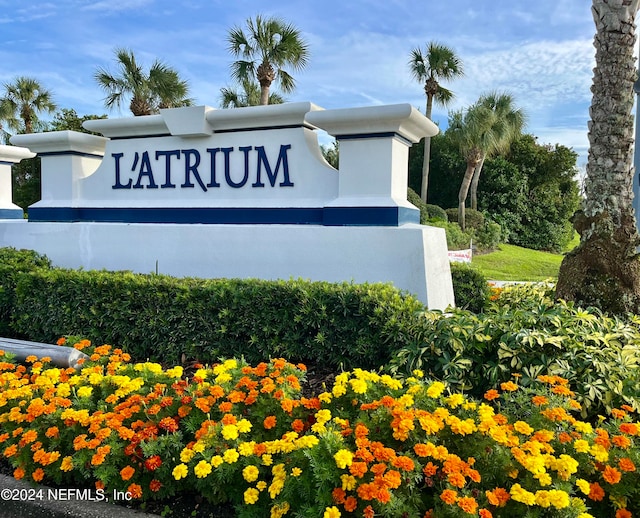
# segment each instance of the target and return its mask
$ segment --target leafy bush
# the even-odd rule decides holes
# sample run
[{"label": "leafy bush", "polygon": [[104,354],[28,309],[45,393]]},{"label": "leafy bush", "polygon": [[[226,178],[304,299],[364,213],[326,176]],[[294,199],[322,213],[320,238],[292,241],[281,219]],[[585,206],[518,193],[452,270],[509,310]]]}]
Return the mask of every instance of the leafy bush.
[{"label": "leafy bush", "polygon": [[48,258],[36,252],[29,250],[17,250],[13,248],[0,248],[0,336],[10,337],[15,335],[11,328],[11,321],[12,309],[14,305],[14,297],[17,280],[21,274],[43,268],[46,269],[50,268],[51,264]]},{"label": "leafy bush", "polygon": [[456,307],[469,310],[477,313],[482,311],[489,299],[490,293],[490,289],[487,280],[481,272],[469,265],[464,263],[450,263],[451,271]]},{"label": "leafy bush", "polygon": [[595,427],[571,415],[579,406],[571,397],[571,387],[561,377],[544,375],[528,389],[510,380],[485,393],[483,402],[447,390],[443,383],[423,380],[421,371],[404,380],[359,369],[339,374],[326,392],[301,398],[305,367],[277,359],[254,366],[232,358],[184,377],[181,366],[166,370],[151,362],[131,364],[123,351],[104,345],[89,351],[92,359],[77,373],[51,367],[42,360],[18,369],[12,362],[0,361],[0,398],[7,402],[0,410],[2,455],[13,467],[14,478],[66,486],[101,488],[107,495],[119,490],[138,500],[170,499],[178,493],[199,494],[211,502],[232,504],[239,518],[283,515],[334,518],[347,513],[356,516],[446,516],[584,518],[608,516],[627,517],[640,511],[640,449],[636,443],[640,428],[629,408],[617,409]]},{"label": "leafy bush", "polygon": [[446,211],[442,208],[436,205],[431,204],[427,204],[426,206],[429,217],[429,219],[434,220],[439,220],[447,222],[448,218]]},{"label": "leafy bush", "polygon": [[[465,223],[467,228],[476,230],[482,228],[485,222],[485,218],[482,212],[473,209],[467,208],[465,211]],[[445,211],[450,222],[454,222],[458,223],[458,208],[450,208]]]},{"label": "leafy bush", "polygon": [[338,284],[300,280],[280,281],[226,279],[180,279],[158,275],[143,275],[126,272],[55,270],[39,270],[18,276],[13,311],[13,329],[32,340],[50,342],[65,334],[82,335],[101,343],[118,343],[136,358],[179,364],[183,354],[209,363],[221,356],[242,356],[255,363],[266,358],[285,355],[289,358],[331,366],[377,367],[387,362],[393,349],[412,339],[412,322],[418,321],[425,305],[388,284]]},{"label": "leafy bush", "polygon": [[435,220],[429,220],[425,223],[428,225],[445,229],[448,250],[461,250],[468,249],[472,241],[472,235],[468,232],[463,232],[459,225],[456,223],[452,223],[437,219]]},{"label": "leafy bush", "polygon": [[466,310],[455,309],[446,314],[433,311],[426,313],[420,342],[401,348],[392,362],[394,371],[410,372],[416,368],[424,368],[431,376],[445,381],[460,390],[479,396],[497,383],[509,381],[513,372],[521,376],[520,384],[530,386],[539,374],[547,373],[567,377],[575,388],[576,398],[583,406],[583,413],[592,417],[625,403],[636,409],[640,408],[640,317],[634,315],[627,321],[604,315],[596,309],[582,309],[563,301],[556,302],[553,297],[553,288],[545,285],[505,287],[480,315]]},{"label": "leafy bush", "polygon": [[501,226],[497,223],[486,219],[484,225],[474,232],[475,241],[474,242],[478,250],[485,252],[495,250],[499,244],[503,242]]}]

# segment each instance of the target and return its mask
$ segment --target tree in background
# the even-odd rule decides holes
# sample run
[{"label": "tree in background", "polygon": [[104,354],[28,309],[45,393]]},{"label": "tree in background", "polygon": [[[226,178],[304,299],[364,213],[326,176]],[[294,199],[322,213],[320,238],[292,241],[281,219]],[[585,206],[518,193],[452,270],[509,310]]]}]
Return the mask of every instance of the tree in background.
[{"label": "tree in background", "polygon": [[594,43],[596,50],[596,63],[591,90],[593,94],[590,111],[589,138],[590,144],[585,185],[586,198],[583,211],[576,214],[573,223],[581,238],[580,244],[564,258],[560,268],[556,290],[557,297],[585,305],[597,306],[605,311],[621,314],[640,311],[640,263],[637,250],[640,243],[633,206],[633,183],[634,175],[633,158],[634,130],[632,110],[634,102],[633,86],[637,75],[633,53],[635,45],[635,17],[638,11],[640,0],[593,0],[592,12],[596,28]]},{"label": "tree in background", "polygon": [[20,134],[33,132],[44,128],[39,118],[39,113],[52,113],[56,108],[51,92],[43,87],[36,79],[22,76],[17,78],[11,83],[5,83],[0,98],[0,119],[4,121],[6,128]]},{"label": "tree in background", "polygon": [[514,115],[511,97],[505,94],[489,94],[481,96],[478,101],[464,112],[460,111],[451,113],[447,132],[458,146],[466,162],[466,170],[458,193],[458,221],[462,229],[465,230],[465,209],[466,201],[474,175],[487,157],[506,151],[513,140],[519,133],[522,126],[517,124],[518,120],[523,123],[522,114]]},{"label": "tree in background", "polygon": [[307,65],[309,53],[307,44],[302,37],[300,31],[290,24],[278,18],[266,18],[258,15],[253,19],[246,19],[247,33],[241,28],[235,27],[228,32],[228,46],[229,52],[238,59],[231,64],[232,78],[240,83],[246,80],[258,82],[261,90],[260,105],[269,105],[270,89],[271,85],[276,81],[283,93],[291,93],[295,87],[295,80],[283,67],[290,67],[294,70],[301,70]]},{"label": "tree in background", "polygon": [[[236,88],[228,87],[221,88],[221,108],[237,108],[242,107],[257,106],[261,104],[261,90],[259,85],[250,79],[245,79],[241,81],[241,90]],[[268,102],[268,104],[283,104],[286,100],[276,92],[270,92]]]},{"label": "tree in background", "polygon": [[54,116],[52,120],[48,125],[47,131],[63,131],[68,130],[86,133],[91,133],[83,127],[83,123],[89,120],[104,119],[108,118],[106,114],[100,115],[87,115],[80,117],[74,109],[61,108]]},{"label": "tree in background", "polygon": [[189,98],[189,86],[187,82],[181,79],[175,70],[162,62],[155,60],[147,72],[137,61],[132,51],[125,49],[115,49],[118,71],[115,75],[103,68],[98,68],[94,78],[107,95],[103,102],[108,109],[121,108],[128,100],[130,110],[134,116],[157,114],[161,108],[173,108],[193,105],[193,100]]},{"label": "tree in background", "polygon": [[471,208],[477,211],[477,189],[484,162],[488,156],[494,153],[504,153],[509,150],[510,144],[521,135],[526,123],[526,116],[523,110],[515,107],[513,96],[508,93],[499,93],[494,91],[483,95],[478,102],[493,111],[495,115],[497,130],[497,140],[492,149],[488,149],[476,167],[473,176],[470,187]]},{"label": "tree in background", "polygon": [[[452,92],[440,84],[441,81],[450,80],[463,75],[462,63],[453,50],[446,46],[433,42],[429,42],[424,53],[419,47],[412,50],[409,63],[411,73],[416,80],[424,83],[424,89],[427,99],[425,116],[431,119],[432,115],[432,109],[434,101],[443,106],[448,105],[454,96]],[[429,174],[431,138],[426,136],[424,140],[421,188],[421,197],[426,204],[427,197]]]}]

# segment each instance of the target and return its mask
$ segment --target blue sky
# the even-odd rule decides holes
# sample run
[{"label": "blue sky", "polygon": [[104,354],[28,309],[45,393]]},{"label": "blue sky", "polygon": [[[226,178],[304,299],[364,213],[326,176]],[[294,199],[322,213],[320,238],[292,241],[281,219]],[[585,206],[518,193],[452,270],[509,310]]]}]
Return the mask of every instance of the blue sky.
[{"label": "blue sky", "polygon": [[286,98],[291,101],[310,101],[326,109],[400,103],[410,103],[424,112],[425,99],[422,86],[411,78],[407,64],[411,49],[434,40],[452,47],[462,59],[466,76],[447,85],[457,95],[449,108],[434,108],[433,120],[445,128],[448,110],[467,107],[489,90],[509,91],[529,117],[527,131],[539,137],[540,143],[561,143],[580,153],[579,166],[586,164],[588,110],[591,98],[590,88],[594,58],[593,40],[594,28],[588,0],[458,0],[410,2],[403,0],[274,0],[270,2],[251,0],[50,0],[0,0],[0,83],[10,82],[18,75],[35,77],[52,92],[59,107],[75,109],[80,115],[107,113],[110,117],[129,116],[128,112],[108,111],[103,104],[103,95],[92,78],[98,66],[114,70],[113,48],[129,47],[147,67],[156,57],[175,68],[191,84],[191,94],[198,104],[219,107],[220,88],[230,85],[229,66],[232,60],[226,49],[227,30],[258,14],[280,16],[298,27],[309,43],[311,55],[307,69],[294,74],[298,88]]}]

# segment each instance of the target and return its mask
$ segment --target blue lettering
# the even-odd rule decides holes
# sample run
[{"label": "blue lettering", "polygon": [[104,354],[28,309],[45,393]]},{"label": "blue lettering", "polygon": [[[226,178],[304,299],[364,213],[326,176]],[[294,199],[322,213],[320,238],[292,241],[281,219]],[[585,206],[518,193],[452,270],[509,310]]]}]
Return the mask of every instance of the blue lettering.
[{"label": "blue lettering", "polygon": [[239,182],[235,182],[231,179],[230,175],[228,155],[226,152],[227,149],[232,150],[234,148],[223,148],[222,151],[225,152],[225,179],[228,185],[233,188],[241,188],[247,183],[249,174],[249,151],[253,150],[252,146],[245,146],[238,149],[244,153],[244,174],[242,180]]},{"label": "blue lettering", "polygon": [[284,180],[278,185],[281,187],[293,187],[294,183],[290,181],[288,163],[287,150],[291,148],[291,145],[281,145],[279,154],[275,169],[273,173],[266,155],[264,146],[256,146],[255,148],[258,153],[257,173],[256,182],[252,184],[252,187],[264,187],[265,185],[261,180],[261,173],[263,164],[271,186],[275,188],[275,185],[280,167],[282,165]]},{"label": "blue lettering", "polygon": [[[216,154],[221,148],[209,148],[206,150],[211,156],[211,174],[210,179],[211,177],[210,183],[207,184],[207,187],[220,187],[220,183],[216,182],[216,167],[215,160]],[[225,153],[225,163],[228,164],[228,153]]]},{"label": "blue lettering", "polygon": [[161,156],[165,156],[165,183],[161,185],[161,188],[174,188],[177,186],[171,182],[171,156],[174,156],[179,159],[180,155],[180,150],[173,150],[171,151],[156,151],[155,155],[155,159],[158,160]]},{"label": "blue lettering", "polygon": [[121,184],[120,177],[120,159],[123,157],[124,153],[112,153],[112,157],[114,158],[115,162],[115,183],[112,187],[112,189],[131,189],[132,179],[130,179],[126,185]]},{"label": "blue lettering", "polygon": [[[185,182],[180,186],[192,188],[195,187],[190,178],[192,174],[204,192],[208,191],[202,180],[197,169],[200,163],[200,153],[194,149],[181,150],[185,158]],[[194,158],[194,163],[190,162],[192,157]]]},{"label": "blue lettering", "polygon": [[[148,182],[147,188],[158,188],[157,184],[155,183],[149,157],[149,153],[146,151],[142,153],[142,157],[140,167],[138,178],[136,184],[132,186],[134,189],[143,188],[143,186],[141,183],[143,175],[148,178]],[[136,152],[136,160],[138,156]]]}]

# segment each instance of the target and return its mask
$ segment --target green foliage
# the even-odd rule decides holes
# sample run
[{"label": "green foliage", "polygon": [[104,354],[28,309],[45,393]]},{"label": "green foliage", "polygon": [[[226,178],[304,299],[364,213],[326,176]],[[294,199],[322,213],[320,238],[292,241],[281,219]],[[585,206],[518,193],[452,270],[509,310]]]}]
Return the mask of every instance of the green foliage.
[{"label": "green foliage", "polygon": [[13,248],[0,248],[0,335],[5,337],[14,336],[11,326],[12,315],[15,302],[15,291],[18,278],[23,274],[42,269],[46,269],[50,268],[50,262],[46,257],[31,250],[17,250]]},{"label": "green foliage", "polygon": [[426,207],[428,214],[429,218],[433,220],[439,220],[447,222],[448,218],[446,211],[442,208],[436,205],[431,204],[427,204]]},{"label": "green foliage", "polygon": [[[476,230],[482,228],[485,222],[485,218],[482,212],[473,209],[467,208],[465,211],[465,221],[467,229],[472,229]],[[449,221],[454,222],[458,222],[458,208],[450,208],[445,210]]]},{"label": "green foliage", "polygon": [[503,241],[502,227],[497,223],[486,219],[482,227],[481,227],[474,232],[475,239],[474,243],[480,251],[491,251],[496,249]]},{"label": "green foliage", "polygon": [[80,117],[74,109],[61,108],[56,114],[48,126],[48,131],[63,131],[67,130],[98,135],[101,136],[101,134],[86,130],[83,126],[83,122],[90,120],[106,119],[108,115],[85,115]]},{"label": "green foliage", "polygon": [[397,352],[392,364],[394,370],[409,372],[416,368],[422,368],[431,376],[449,383],[458,389],[480,396],[487,390],[511,379],[514,372],[520,375],[520,384],[530,386],[538,375],[548,373],[566,377],[575,388],[576,398],[583,406],[583,414],[592,418],[624,403],[639,409],[640,385],[640,318],[633,316],[627,321],[604,315],[596,309],[582,309],[561,301],[555,302],[553,288],[545,284],[508,287],[501,291],[494,302],[488,304],[483,313],[477,314],[467,310],[455,309],[446,315],[439,312],[426,312],[420,341]]},{"label": "green foliage", "polygon": [[490,291],[486,277],[477,269],[467,264],[454,262],[450,264],[456,307],[478,313],[482,311],[489,299]]},{"label": "green foliage", "polygon": [[468,249],[473,238],[469,232],[463,232],[459,225],[456,223],[452,223],[437,219],[432,220],[427,220],[425,224],[436,227],[444,228],[446,233],[447,245],[449,250],[459,250]]},{"label": "green foliage", "polygon": [[41,199],[41,158],[37,156],[33,158],[23,160],[12,166],[12,184],[13,202],[26,211],[28,207]]},{"label": "green foliage", "polygon": [[11,275],[12,282],[17,284],[14,297],[10,286],[5,306],[12,303],[11,325],[14,331],[37,341],[50,342],[65,334],[83,335],[95,342],[121,344],[134,358],[179,363],[184,355],[209,363],[221,356],[243,356],[252,362],[278,356],[331,366],[379,367],[389,360],[392,349],[412,340],[411,326],[425,306],[416,299],[387,284],[337,284],[299,280],[283,281],[178,279],[166,276],[133,274],[128,272],[76,271],[55,268]]}]

